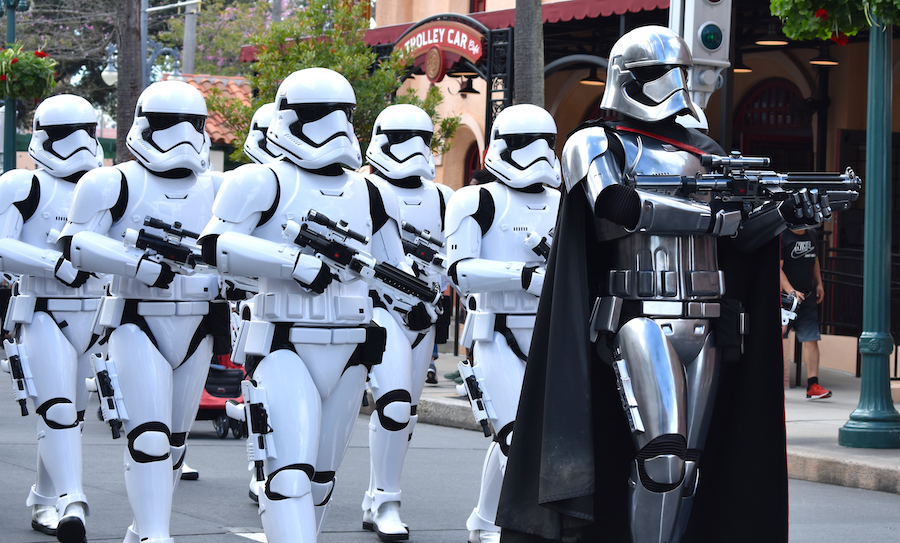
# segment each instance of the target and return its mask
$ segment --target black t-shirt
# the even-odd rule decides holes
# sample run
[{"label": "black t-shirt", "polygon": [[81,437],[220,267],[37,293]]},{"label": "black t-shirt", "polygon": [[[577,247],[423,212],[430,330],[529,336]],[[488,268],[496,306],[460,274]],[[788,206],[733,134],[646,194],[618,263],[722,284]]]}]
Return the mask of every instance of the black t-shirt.
[{"label": "black t-shirt", "polygon": [[817,237],[812,231],[807,230],[801,235],[790,230],[786,230],[781,236],[781,242],[783,266],[783,270],[793,288],[807,296],[815,290],[814,267],[817,256]]}]

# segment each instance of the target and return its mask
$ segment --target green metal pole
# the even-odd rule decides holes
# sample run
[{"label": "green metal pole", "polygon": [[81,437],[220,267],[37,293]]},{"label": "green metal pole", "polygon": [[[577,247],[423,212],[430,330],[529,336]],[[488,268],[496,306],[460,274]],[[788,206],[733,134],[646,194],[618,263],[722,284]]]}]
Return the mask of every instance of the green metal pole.
[{"label": "green metal pole", "polygon": [[869,52],[866,143],[866,173],[865,186],[863,328],[858,347],[862,358],[862,380],[859,404],[847,423],[839,430],[839,445],[862,448],[900,448],[900,414],[894,408],[891,396],[889,377],[889,358],[893,344],[889,330],[890,308],[890,279],[891,143],[891,101],[892,91],[891,33],[889,25],[883,25],[876,19],[869,32]]},{"label": "green metal pole", "polygon": [[[5,172],[16,168],[16,133],[15,126],[16,118],[15,101],[7,97],[5,100],[5,113],[4,118],[3,171]],[[7,46],[14,44],[16,39],[15,32],[15,16],[18,0],[5,0],[7,21],[6,22],[6,40]]]}]

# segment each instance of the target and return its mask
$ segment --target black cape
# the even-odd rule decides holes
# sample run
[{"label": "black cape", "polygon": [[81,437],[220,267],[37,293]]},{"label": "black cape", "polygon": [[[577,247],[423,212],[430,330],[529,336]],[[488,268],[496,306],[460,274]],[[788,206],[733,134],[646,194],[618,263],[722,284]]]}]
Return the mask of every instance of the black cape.
[{"label": "black cape", "polygon": [[[503,543],[538,543],[581,534],[579,541],[629,542],[627,482],[635,451],[610,364],[588,340],[589,313],[610,268],[608,248],[596,238],[593,215],[583,190],[578,186],[562,200],[527,365],[497,518]],[[745,351],[739,360],[723,363],[709,436],[701,457],[699,486],[683,542],[776,542],[788,539],[788,505],[778,261],[779,251],[777,237],[752,253],[740,252],[731,239],[718,240],[719,267],[725,273],[726,299],[739,299],[749,316],[749,334],[745,339]],[[680,137],[699,148],[721,153],[715,142],[697,132],[671,126],[671,137]]]}]

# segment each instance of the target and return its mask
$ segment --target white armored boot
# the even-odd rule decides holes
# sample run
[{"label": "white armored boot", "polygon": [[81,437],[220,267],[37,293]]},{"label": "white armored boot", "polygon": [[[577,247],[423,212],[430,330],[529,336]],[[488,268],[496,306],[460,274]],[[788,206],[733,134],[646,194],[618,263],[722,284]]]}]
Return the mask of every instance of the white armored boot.
[{"label": "white armored boot", "polygon": [[[406,427],[393,432],[384,428],[377,411],[372,413],[369,426],[371,467],[370,486],[366,493],[363,504],[364,512],[363,529],[375,531],[381,541],[403,541],[409,538],[409,527],[399,517],[401,494],[399,483],[402,468],[409,445],[411,434],[418,416],[411,416]],[[408,410],[408,403],[396,402],[403,405]]]},{"label": "white armored boot", "polygon": [[503,455],[497,442],[492,441],[487,453],[484,463],[478,504],[467,520],[466,526],[469,531],[468,543],[500,543],[500,529],[495,523],[498,504],[503,481],[502,460]]}]

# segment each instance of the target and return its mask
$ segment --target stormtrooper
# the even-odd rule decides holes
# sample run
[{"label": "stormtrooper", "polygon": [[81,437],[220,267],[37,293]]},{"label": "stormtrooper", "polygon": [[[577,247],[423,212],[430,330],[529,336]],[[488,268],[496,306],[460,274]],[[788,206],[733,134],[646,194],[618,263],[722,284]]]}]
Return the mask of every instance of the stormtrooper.
[{"label": "stormtrooper", "polygon": [[283,154],[279,148],[270,145],[266,136],[269,127],[276,112],[275,103],[268,103],[259,107],[254,114],[251,120],[251,126],[244,144],[243,150],[246,155],[257,164],[265,164],[273,162],[279,159]]},{"label": "stormtrooper", "polygon": [[33,399],[37,414],[37,479],[26,502],[32,509],[32,527],[65,543],[85,541],[85,517],[89,510],[82,485],[81,427],[89,397],[84,382],[91,372],[89,354],[98,348],[91,331],[93,318],[104,290],[105,279],[75,270],[62,256],[56,238],[70,212],[75,184],[87,171],[102,166],[103,152],[96,135],[97,117],[92,105],[81,97],[60,94],[43,101],[35,112],[29,154],[40,168],[36,170],[13,170],[0,177],[0,270],[21,275],[4,326],[13,333],[14,341],[7,348],[7,356],[17,350],[19,362],[29,367],[33,382]]},{"label": "stormtrooper", "polygon": [[446,226],[450,281],[467,300],[469,312],[464,331],[464,345],[473,350],[475,366],[480,368],[482,393],[488,398],[487,415],[493,430],[493,439],[484,462],[479,502],[467,521],[470,543],[498,542],[500,530],[494,522],[522,380],[544,276],[544,257],[533,251],[526,239],[550,239],[556,219],[560,196],[556,189],[560,182],[558,162],[554,150],[557,128],[549,113],[537,106],[524,104],[510,107],[500,112],[493,125],[484,166],[499,179],[485,185],[464,187],[455,193],[448,204]]},{"label": "stormtrooper", "polygon": [[[622,115],[620,123],[590,122],[572,134],[563,151],[562,168],[566,190],[535,334],[498,521],[508,542],[531,541],[534,533],[548,540],[630,540],[635,543],[673,543],[719,536],[738,525],[755,540],[783,540],[787,533],[783,406],[781,367],[768,372],[766,362],[779,359],[777,304],[777,248],[770,242],[795,217],[791,201],[748,209],[715,199],[706,201],[677,192],[647,190],[632,181],[634,175],[693,175],[707,170],[700,162],[704,154],[724,154],[718,144],[700,132],[677,124],[677,115],[696,117],[685,81],[693,59],[683,39],[666,28],[650,26],[629,31],[612,47],[602,108]],[[741,511],[752,511],[753,518],[767,518],[766,527],[740,521]],[[733,400],[752,397],[754,407],[750,414]],[[715,402],[717,386],[727,382],[726,396]],[[741,341],[747,332],[755,337],[753,342]],[[739,495],[741,508],[730,498]]]},{"label": "stormtrooper", "polygon": [[[369,423],[370,480],[363,502],[363,528],[375,531],[382,540],[391,541],[409,539],[408,527],[400,520],[399,511],[401,501],[400,478],[404,461],[417,420],[417,404],[424,387],[424,381],[434,345],[435,329],[432,325],[424,330],[409,330],[398,313],[388,310],[380,297],[373,293],[375,304],[373,320],[387,330],[387,343],[382,363],[372,368],[369,377],[369,384],[376,406]],[[428,115],[414,105],[401,104],[387,107],[376,117],[371,142],[365,155],[373,170],[370,180],[380,187],[387,186],[397,195],[401,220],[419,230],[435,234],[428,237],[439,243],[443,242],[444,213],[452,192],[448,186],[434,183],[435,167],[430,147],[434,127]],[[409,261],[419,276],[432,284],[440,285],[440,266],[429,266],[423,261]],[[401,234],[408,243],[415,245],[417,238],[415,233],[404,230]]]},{"label": "stormtrooper", "polygon": [[[399,232],[396,197],[344,167],[359,168],[362,156],[351,123],[356,101],[352,87],[342,75],[322,67],[296,71],[283,81],[275,96],[277,111],[267,132],[268,144],[283,153],[283,159],[267,165],[243,165],[228,178],[215,202],[214,216],[200,236],[205,261],[214,263],[221,272],[259,277],[259,292],[250,321],[242,327],[235,358],[244,360],[251,380],[245,381],[244,395],[253,459],[264,467],[265,485],[258,497],[260,515],[267,539],[273,543],[314,542],[325,518],[335,482],[335,474],[346,450],[370,368],[380,361],[385,342],[383,329],[372,323],[373,307],[368,284],[305,247],[284,240],[291,223],[322,237],[335,233],[314,220],[324,215],[337,223],[333,227],[356,232],[342,238],[344,255],[358,250],[394,267],[405,265]],[[390,411],[402,423],[408,422],[409,404],[404,415]]]},{"label": "stormtrooper", "polygon": [[[283,154],[279,148],[270,145],[267,138],[268,129],[276,112],[275,103],[267,103],[258,108],[251,120],[251,125],[243,147],[244,153],[257,164],[265,164],[277,161]],[[249,497],[254,502],[258,502],[258,496],[265,481],[258,481],[255,471],[249,485]],[[244,307],[250,308],[255,300],[241,304],[241,314]],[[235,330],[239,329],[238,325]]]},{"label": "stormtrooper", "polygon": [[133,124],[127,134],[127,146],[137,159],[117,166],[93,170],[79,181],[67,222],[60,235],[66,259],[79,270],[111,274],[115,276],[98,313],[97,330],[108,345],[108,359],[103,361],[116,395],[116,406],[127,441],[125,456],[125,483],[135,520],[125,536],[125,542],[172,543],[169,531],[173,491],[185,459],[187,434],[195,417],[212,354],[212,330],[220,318],[228,319],[226,303],[214,303],[220,291],[216,274],[193,273],[175,263],[155,257],[151,251],[123,244],[125,235],[140,229],[161,236],[161,229],[143,225],[146,216],[196,232],[208,222],[220,176],[207,174],[210,141],[205,131],[207,111],[202,94],[184,82],[165,81],[152,84],[139,96]]}]

